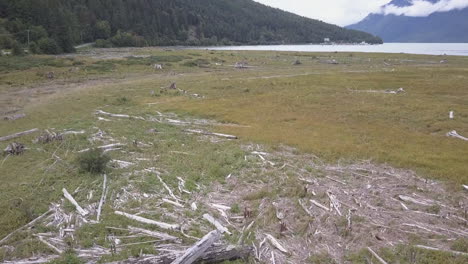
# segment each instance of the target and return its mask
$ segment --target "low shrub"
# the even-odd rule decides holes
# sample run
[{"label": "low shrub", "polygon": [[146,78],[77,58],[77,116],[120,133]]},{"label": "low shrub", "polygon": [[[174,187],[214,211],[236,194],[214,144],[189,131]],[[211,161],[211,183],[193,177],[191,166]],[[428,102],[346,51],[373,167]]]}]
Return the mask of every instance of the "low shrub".
[{"label": "low shrub", "polygon": [[104,154],[102,150],[98,149],[92,149],[90,150],[82,153],[78,156],[77,161],[80,171],[81,172],[89,172],[87,173],[97,174],[105,172],[107,163],[110,161],[110,157],[108,155]]}]

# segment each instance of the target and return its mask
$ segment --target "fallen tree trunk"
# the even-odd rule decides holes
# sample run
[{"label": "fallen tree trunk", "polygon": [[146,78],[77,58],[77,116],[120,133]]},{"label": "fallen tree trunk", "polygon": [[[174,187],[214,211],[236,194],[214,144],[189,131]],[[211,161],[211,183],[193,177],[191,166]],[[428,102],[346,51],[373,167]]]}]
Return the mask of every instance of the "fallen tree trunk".
[{"label": "fallen tree trunk", "polygon": [[212,216],[208,214],[204,214],[203,217],[205,219],[213,225],[222,233],[226,233],[230,235],[232,235],[232,233],[218,221]]},{"label": "fallen tree trunk", "polygon": [[63,187],[62,191],[64,195],[64,197],[72,203],[75,207],[77,211],[80,215],[85,216],[89,213],[81,207],[68,191],[64,188]]},{"label": "fallen tree trunk", "polygon": [[217,230],[212,231],[206,235],[194,245],[190,248],[181,256],[172,262],[172,264],[190,264],[194,262],[205,253],[206,250],[219,240],[221,236],[221,232]]},{"label": "fallen tree trunk", "polygon": [[[206,252],[197,260],[192,263],[199,263],[210,264],[221,263],[224,261],[232,261],[238,259],[247,259],[251,256],[253,248],[249,246],[242,246],[224,245],[222,246],[213,246],[206,250]],[[176,258],[176,256],[168,254],[168,255],[149,256],[142,258],[132,258],[127,260],[109,263],[106,264],[172,264]]]},{"label": "fallen tree trunk", "polygon": [[51,209],[49,210],[40,216],[33,220],[27,224],[17,229],[9,234],[1,240],[0,241],[0,245],[2,244],[9,239],[12,235],[21,230],[25,228],[33,226],[34,224],[43,218],[48,215],[55,210]]},{"label": "fallen tree trunk", "polygon": [[451,137],[457,138],[465,141],[468,141],[468,138],[463,136],[459,135],[456,130],[453,130],[449,132],[446,135],[446,136]]},{"label": "fallen tree trunk", "polygon": [[142,117],[138,116],[132,116],[124,114],[114,114],[106,112],[101,110],[97,110],[96,113],[97,114],[105,115],[107,116],[121,118],[132,118],[142,120],[146,120]]},{"label": "fallen tree trunk", "polygon": [[207,135],[211,135],[225,138],[230,139],[238,139],[238,137],[233,135],[224,134],[211,132],[204,131],[200,130],[190,129],[186,129],[185,132],[193,133],[198,134]]},{"label": "fallen tree trunk", "polygon": [[21,132],[20,132],[6,136],[2,137],[0,137],[0,142],[2,141],[6,141],[12,139],[25,135],[26,135],[39,131],[38,127],[33,129],[29,130]]},{"label": "fallen tree trunk", "polygon": [[163,229],[174,230],[180,229],[179,228],[180,226],[176,224],[169,224],[149,219],[134,215],[119,211],[115,211],[114,213],[118,215],[124,216],[130,219],[143,223],[157,226]]},{"label": "fallen tree trunk", "polygon": [[451,250],[447,250],[435,248],[422,245],[415,245],[415,247],[423,249],[435,251],[444,252],[456,255],[459,255],[468,256],[468,253],[456,251]]},{"label": "fallen tree trunk", "polygon": [[26,114],[22,113],[18,114],[17,114],[9,116],[4,117],[4,120],[11,121],[12,121],[26,117]]}]

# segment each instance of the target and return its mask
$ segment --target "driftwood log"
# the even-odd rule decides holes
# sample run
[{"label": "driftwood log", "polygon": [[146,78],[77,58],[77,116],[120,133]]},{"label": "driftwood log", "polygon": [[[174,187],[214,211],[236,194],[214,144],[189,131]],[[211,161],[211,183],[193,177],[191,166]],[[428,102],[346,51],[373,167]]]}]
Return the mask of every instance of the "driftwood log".
[{"label": "driftwood log", "polygon": [[9,121],[12,121],[26,117],[26,114],[22,113],[18,114],[15,114],[10,116],[6,116],[2,119]]},{"label": "driftwood log", "polygon": [[6,141],[12,139],[25,135],[33,133],[39,130],[38,128],[34,128],[34,129],[29,130],[21,132],[20,132],[6,136],[2,137],[0,137],[0,142],[2,141]]},{"label": "driftwood log", "polygon": [[20,155],[24,152],[25,148],[25,147],[23,144],[15,142],[11,143],[4,149],[4,154],[7,155]]},{"label": "driftwood log", "polygon": [[172,264],[190,264],[194,262],[206,252],[208,248],[210,248],[213,244],[219,240],[221,236],[221,232],[217,230],[213,230],[206,235],[195,244],[193,246],[186,250],[184,254],[172,262]]},{"label": "driftwood log", "polygon": [[[251,255],[252,251],[252,247],[248,246],[242,246],[225,245],[221,246],[212,246],[205,252],[203,256],[198,259],[192,263],[199,263],[210,264],[221,263],[224,261],[230,261],[238,259],[248,259]],[[171,255],[162,255],[160,256],[147,256],[143,258],[132,258],[127,260],[109,263],[106,264],[170,264],[174,262],[177,256]]]}]

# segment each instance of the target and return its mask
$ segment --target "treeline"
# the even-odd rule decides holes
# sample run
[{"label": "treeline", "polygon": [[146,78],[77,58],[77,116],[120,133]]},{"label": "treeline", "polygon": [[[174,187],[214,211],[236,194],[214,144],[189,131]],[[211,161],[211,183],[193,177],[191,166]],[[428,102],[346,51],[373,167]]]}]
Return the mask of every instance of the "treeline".
[{"label": "treeline", "polygon": [[265,6],[250,0],[0,0],[0,48],[13,48],[28,45],[32,52],[53,53],[72,52],[75,44],[94,42],[100,47],[123,46],[190,45],[273,44],[300,43],[321,43],[326,37],[335,42],[353,42],[382,43],[381,39],[363,32],[346,29]]}]

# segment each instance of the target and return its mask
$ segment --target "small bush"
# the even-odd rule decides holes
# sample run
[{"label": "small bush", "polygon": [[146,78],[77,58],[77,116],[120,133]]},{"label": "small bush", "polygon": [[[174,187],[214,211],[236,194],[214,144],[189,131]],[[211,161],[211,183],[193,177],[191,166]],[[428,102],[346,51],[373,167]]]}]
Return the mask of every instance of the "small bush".
[{"label": "small bush", "polygon": [[81,172],[88,172],[93,174],[97,174],[105,172],[107,163],[110,161],[110,157],[102,152],[102,150],[98,149],[92,149],[90,150],[80,154],[77,159],[78,164]]},{"label": "small bush", "polygon": [[61,50],[59,46],[55,40],[50,38],[41,38],[38,42],[39,49],[44,53],[47,54],[57,54],[61,53]]},{"label": "small bush", "polygon": [[112,44],[110,40],[98,39],[97,39],[94,45],[95,47],[100,48],[108,48],[112,47]]},{"label": "small bush", "polygon": [[12,54],[16,56],[20,56],[24,55],[24,51],[22,47],[19,43],[15,41],[13,44],[12,49]]}]

